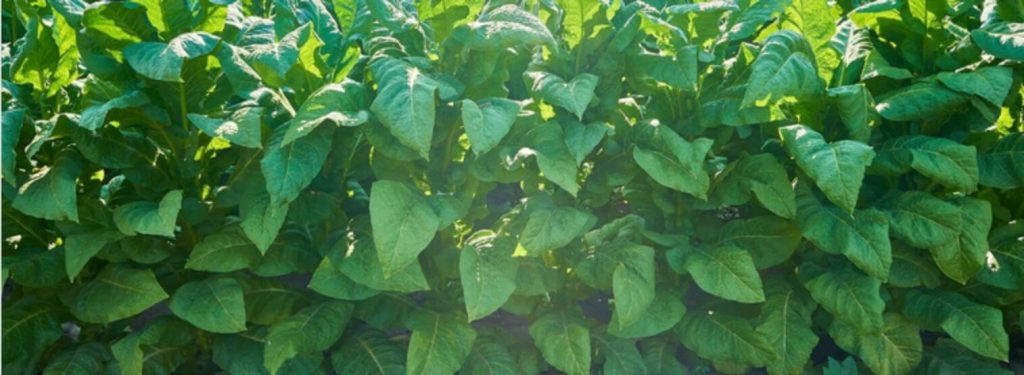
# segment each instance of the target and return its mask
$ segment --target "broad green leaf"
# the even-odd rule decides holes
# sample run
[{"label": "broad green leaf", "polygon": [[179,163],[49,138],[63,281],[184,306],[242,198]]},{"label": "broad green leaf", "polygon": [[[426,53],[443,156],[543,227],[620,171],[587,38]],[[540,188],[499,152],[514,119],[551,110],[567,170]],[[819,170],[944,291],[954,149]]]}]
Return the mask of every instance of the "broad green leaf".
[{"label": "broad green leaf", "polygon": [[888,211],[890,218],[890,229],[894,237],[900,239],[913,246],[926,249],[930,249],[956,241],[962,226],[960,210],[955,206],[931,195],[923,192],[912,191],[901,194],[891,202],[891,206]]},{"label": "broad green leaf", "polygon": [[860,332],[868,333],[877,332],[883,328],[883,312],[885,305],[880,293],[881,282],[877,279],[863,274],[848,265],[836,266],[825,269],[810,263],[801,266],[798,271],[801,281],[814,300],[837,318],[856,328]]},{"label": "broad green leaf", "polygon": [[552,209],[540,209],[530,213],[525,227],[519,238],[519,243],[527,252],[528,256],[538,256],[549,250],[560,248],[567,245],[574,239],[584,234],[596,223],[596,217],[585,211],[570,207],[559,207]]},{"label": "broad green leaf", "polygon": [[701,199],[706,199],[710,180],[703,167],[705,157],[710,149],[713,141],[706,138],[698,138],[692,142],[688,142],[667,129],[659,131],[665,150],[648,150],[637,147],[633,149],[633,157],[637,164],[653,179],[660,184],[675,190],[693,195]]},{"label": "broad green leaf", "polygon": [[659,84],[666,84],[674,88],[687,92],[696,92],[698,84],[698,74],[697,49],[693,46],[684,47],[674,56],[666,56],[650,53],[643,53],[627,56],[626,68],[630,75],[629,78],[634,84],[645,83],[651,86],[655,86]]},{"label": "broad green leaf", "polygon": [[108,349],[102,344],[95,342],[90,342],[76,346],[58,353],[50,359],[48,364],[41,374],[46,375],[64,375],[79,374],[83,375],[103,373],[105,368],[105,362],[110,359],[111,355]]},{"label": "broad green leaf", "polygon": [[16,168],[16,163],[18,155],[17,144],[24,124],[25,114],[25,109],[15,109],[13,110],[5,110],[2,116],[2,138],[0,138],[2,145],[0,149],[0,156],[2,164],[1,171],[3,180],[7,181],[13,185],[17,185]]},{"label": "broad green leaf", "polygon": [[[566,109],[581,120],[594,95],[594,91],[599,81],[599,77],[588,73],[584,73],[574,77],[568,83],[560,77],[552,73],[540,71],[525,72],[531,91],[541,99],[556,106]],[[584,0],[588,2],[597,3],[592,0]]]},{"label": "broad green leaf", "polygon": [[339,126],[348,127],[358,126],[369,120],[369,113],[365,110],[367,99],[363,86],[351,80],[340,83],[328,84],[318,89],[310,95],[296,112],[295,116],[285,124],[288,128],[281,143],[283,147],[297,139],[308,135],[323,123],[329,121]]},{"label": "broad green leaf", "polygon": [[871,371],[877,374],[906,374],[915,368],[921,360],[922,346],[918,327],[910,323],[898,314],[891,313],[884,316],[884,325],[881,332],[867,332],[859,331],[854,327],[837,320],[829,328],[829,334],[841,348],[858,356],[867,366]]},{"label": "broad green leaf", "polygon": [[374,241],[384,277],[393,276],[410,264],[416,262],[418,256],[432,240],[439,225],[439,219],[431,206],[419,191],[415,191],[401,182],[386,180],[382,180],[374,183],[371,189],[370,206],[370,219],[375,236]]},{"label": "broad green leaf", "polygon": [[660,338],[647,340],[641,342],[641,350],[647,370],[651,374],[684,374],[688,372],[676,355],[677,349],[677,345],[673,344],[668,338]]},{"label": "broad green leaf", "polygon": [[265,254],[277,237],[285,221],[289,208],[289,203],[279,204],[272,203],[270,197],[265,188],[266,184],[260,178],[256,183],[245,188],[239,203],[239,215],[241,219],[240,225],[246,236],[256,247],[260,253]]},{"label": "broad green leaf", "polygon": [[997,361],[980,357],[952,340],[941,337],[935,345],[928,348],[924,353],[923,359],[918,368],[921,373],[966,374],[993,375],[1010,375],[1014,372],[1003,368],[1001,364]]},{"label": "broad green leaf", "polygon": [[971,38],[974,43],[985,52],[999,58],[1024,61],[1024,51],[1021,47],[1024,43],[1024,23],[998,23],[971,31]]},{"label": "broad green leaf", "polygon": [[696,246],[684,249],[686,259],[683,267],[689,273],[700,288],[709,293],[728,300],[744,303],[756,303],[765,301],[765,297],[761,279],[755,266],[753,260],[747,252],[735,246],[726,245],[712,249]]},{"label": "broad green leaf", "polygon": [[935,263],[946,276],[960,283],[964,284],[978,272],[985,264],[986,254],[989,250],[987,237],[992,225],[992,207],[988,201],[974,198],[958,197],[953,201],[959,209],[962,226],[958,236],[949,241],[930,248]]},{"label": "broad green leaf", "polygon": [[342,336],[353,310],[352,305],[343,302],[333,301],[328,301],[316,304],[303,309],[294,315],[270,326],[266,340],[264,359],[264,365],[271,374],[276,374],[281,367],[287,360],[306,353],[320,352],[329,348]]},{"label": "broad green leaf", "polygon": [[37,17],[33,17],[24,25],[25,33],[20,49],[21,53],[17,54],[11,63],[9,76],[15,84],[31,84],[35,90],[46,97],[55,95],[64,87],[72,83],[78,76],[78,68],[79,52],[75,30],[62,15],[54,15],[49,23],[45,23]]},{"label": "broad green leaf", "polygon": [[937,74],[937,79],[943,84],[953,90],[967,94],[975,95],[984,99],[993,105],[998,106],[1002,106],[1003,102],[1011,88],[1013,79],[1012,69],[1005,67],[986,67],[967,73],[955,73],[945,72]]},{"label": "broad green leaf", "polygon": [[117,367],[123,375],[140,375],[151,372],[160,373],[171,373],[184,362],[184,353],[192,348],[185,347],[193,341],[193,330],[186,322],[172,317],[165,317],[156,319],[142,328],[114,342],[111,346],[112,353],[117,362]]},{"label": "broad green leaf", "polygon": [[5,306],[2,321],[2,336],[5,343],[3,347],[3,369],[8,370],[8,366],[16,367],[20,370],[34,368],[43,351],[63,337],[63,331],[61,327],[63,309],[38,300],[21,300]]},{"label": "broad green leaf", "polygon": [[1003,189],[1011,189],[1024,186],[1024,133],[1014,133],[1004,137],[998,141],[992,149],[979,157],[979,171],[980,181],[982,185]]},{"label": "broad green leaf", "polygon": [[832,47],[830,43],[836,31],[836,21],[831,4],[817,0],[793,0],[785,10],[780,27],[785,30],[791,30],[801,34],[806,39],[812,50],[814,59],[818,68],[818,74],[824,82],[830,82],[833,71],[839,64],[839,56]]},{"label": "broad green leaf", "polygon": [[803,125],[793,125],[780,128],[779,133],[788,153],[793,156],[800,169],[807,174],[830,200],[848,213],[854,213],[865,170],[875,157],[875,153],[870,146],[859,142],[846,140],[828,143],[822,135]]},{"label": "broad green leaf", "polygon": [[944,138],[936,138],[925,136],[910,136],[897,138],[888,142],[879,149],[878,156],[871,167],[886,174],[900,174],[905,173],[912,169],[931,179],[949,188],[969,192],[975,191],[979,180],[979,165],[975,147],[963,145]]},{"label": "broad green leaf", "polygon": [[759,154],[751,156],[744,157],[731,164],[722,172],[716,176],[714,185],[710,194],[712,201],[728,205],[746,204],[752,196],[764,207],[778,216],[790,219],[794,218],[796,214],[795,195],[789,178],[785,170],[777,160],[769,154]]},{"label": "broad green leaf", "polygon": [[869,90],[862,84],[856,84],[828,89],[828,97],[835,107],[852,140],[864,143],[868,142],[871,134],[871,129],[876,121],[875,102]]},{"label": "broad green leaf", "polygon": [[508,132],[515,121],[519,111],[519,104],[511,100],[500,98],[488,98],[477,101],[480,103],[467,99],[462,100],[462,121],[472,149],[477,154],[485,153],[496,146]]},{"label": "broad green leaf", "polygon": [[615,303],[614,314],[618,324],[626,326],[631,325],[642,319],[646,311],[655,298],[655,270],[654,249],[646,246],[632,245],[623,245],[623,249],[619,250],[621,260],[614,268],[612,275],[612,290]]},{"label": "broad green leaf", "polygon": [[954,111],[968,101],[968,97],[946,88],[936,83],[920,82],[910,86],[887,93],[879,98],[875,108],[880,115],[886,119],[893,121],[907,121],[924,120],[940,116]]},{"label": "broad green leaf", "polygon": [[927,327],[939,327],[958,342],[978,354],[1005,362],[1008,358],[1009,346],[1008,336],[1003,327],[1002,313],[996,308],[976,303],[957,293],[944,291],[926,292],[911,289],[906,296],[903,306],[903,313],[912,320],[923,324]]},{"label": "broad green leaf", "polygon": [[677,324],[687,310],[681,298],[683,294],[678,289],[663,285],[658,285],[654,299],[643,312],[643,318],[626,325],[620,324],[620,320],[613,310],[613,316],[609,323],[608,332],[613,335],[624,338],[639,338],[653,336],[668,330]]},{"label": "broad green leaf", "polygon": [[562,39],[566,41],[567,45],[570,49],[575,47],[581,43],[588,36],[587,27],[587,23],[595,18],[602,7],[602,2],[595,0],[559,0],[557,3],[564,13],[562,24]]},{"label": "broad green leaf", "polygon": [[514,238],[486,232],[479,232],[468,240],[460,253],[459,264],[460,276],[468,318],[471,321],[486,317],[502,306],[516,289],[516,281],[519,262],[513,255],[515,248]]},{"label": "broad green leaf", "polygon": [[371,63],[371,69],[379,86],[378,92],[370,108],[378,120],[404,145],[415,151],[421,158],[428,159],[435,122],[435,92],[438,87],[438,83],[425,75],[419,69],[399,60],[388,58],[384,58]]},{"label": "broad green leaf", "polygon": [[389,339],[384,332],[370,329],[344,336],[338,349],[331,354],[331,361],[336,374],[363,374],[402,375],[406,374],[405,361],[405,351],[399,344]]},{"label": "broad green leaf", "polygon": [[256,148],[262,148],[261,138],[263,107],[245,107],[234,112],[225,119],[214,118],[192,113],[188,114],[188,119],[210,137],[225,139],[232,143],[243,147]]},{"label": "broad green leaf", "polygon": [[776,351],[765,336],[755,330],[748,320],[718,311],[701,309],[700,311],[692,311],[684,316],[675,331],[684,346],[703,358],[714,361],[720,361],[756,367],[762,367],[774,362],[777,358]]},{"label": "broad green leaf", "polygon": [[[230,335],[214,335],[211,346],[213,362],[222,370],[230,374],[248,374],[265,375],[270,373],[263,367],[264,349],[267,329],[263,328],[258,328],[246,332]],[[324,361],[324,353],[317,352],[297,356],[285,362],[278,374],[297,375],[315,373],[322,370],[321,366]]]},{"label": "broad green leaf", "polygon": [[181,207],[182,197],[182,190],[174,190],[165,194],[159,203],[144,201],[131,202],[120,206],[114,210],[113,219],[118,229],[124,234],[130,236],[141,234],[169,237],[174,237],[175,225]]},{"label": "broad green leaf", "polygon": [[477,333],[460,314],[445,314],[428,311],[424,311],[411,317],[408,324],[412,332],[409,343],[407,374],[454,373],[459,370],[470,352]]},{"label": "broad green leaf", "polygon": [[283,138],[287,131],[287,127],[281,126],[274,130],[269,144],[265,150],[260,163],[261,168],[266,181],[266,190],[270,197],[270,204],[283,205],[295,200],[303,189],[310,184],[319,172],[327,157],[331,147],[334,128],[328,127],[319,127],[310,135],[296,140],[286,145],[282,145]]},{"label": "broad green leaf", "polygon": [[231,272],[248,268],[257,264],[261,254],[254,244],[249,241],[238,227],[230,227],[206,236],[192,250],[186,263],[185,268],[194,270],[212,272]]},{"label": "broad green leaf", "polygon": [[460,370],[460,374],[473,375],[514,375],[522,373],[516,359],[506,347],[495,338],[481,335],[474,341],[472,349],[465,362]]},{"label": "broad green leaf", "polygon": [[141,91],[132,90],[102,103],[90,106],[82,111],[78,124],[82,128],[93,131],[97,130],[105,124],[107,115],[113,110],[133,108],[140,107],[149,103],[149,99]]},{"label": "broad green leaf", "polygon": [[799,228],[791,222],[777,217],[767,215],[744,220],[732,220],[725,224],[715,240],[717,244],[738,247],[748,252],[758,270],[775,266],[782,263],[791,257],[800,244],[801,240],[801,234]]},{"label": "broad green leaf", "polygon": [[300,60],[302,56],[302,49],[309,44],[313,45],[320,44],[308,23],[289,32],[279,40],[275,41],[276,32],[271,31],[266,39],[258,40],[259,44],[248,47],[242,57],[247,64],[257,73],[264,83],[272,87],[286,86],[287,74]]},{"label": "broad green leaf", "polygon": [[393,275],[387,277],[383,272],[378,254],[369,235],[357,236],[355,241],[349,244],[339,241],[332,250],[332,261],[343,274],[357,283],[381,291],[390,291],[407,293],[426,290],[429,288],[419,262],[413,261]]},{"label": "broad green leaf", "polygon": [[167,43],[157,42],[143,42],[130,45],[124,48],[125,59],[136,72],[145,77],[160,81],[175,82],[182,82],[182,68],[186,60],[193,59],[209,54],[219,45],[221,39],[216,36],[203,32],[196,32],[179,35]]},{"label": "broad green leaf", "polygon": [[824,86],[818,75],[818,67],[814,60],[814,51],[803,36],[790,30],[782,30],[773,34],[766,39],[759,54],[751,67],[750,81],[757,84],[748,85],[741,104],[745,108],[752,105],[763,106],[771,105],[787,97],[793,97],[799,100],[813,100],[824,92]]},{"label": "broad green leaf", "polygon": [[126,264],[112,264],[107,266],[93,279],[74,291],[69,303],[71,312],[76,318],[89,323],[105,324],[131,317],[147,309],[168,297],[150,269],[138,269]]},{"label": "broad green leaf", "polygon": [[122,234],[113,230],[102,229],[95,231],[71,235],[65,238],[65,266],[67,275],[69,280],[74,280],[90,259],[91,259],[106,246],[123,238]]},{"label": "broad green leaf", "polygon": [[746,39],[754,35],[765,23],[784,11],[785,7],[789,4],[789,0],[762,0],[742,9],[737,9],[739,5],[731,2],[723,2],[723,4],[713,1],[703,7],[697,8],[704,12],[717,12],[723,10],[732,10],[736,11],[735,15],[729,17],[729,21],[726,27],[727,31],[718,38],[722,41],[734,41]]},{"label": "broad green leaf", "polygon": [[340,271],[332,262],[330,257],[325,257],[320,263],[314,272],[308,285],[309,288],[318,293],[329,297],[342,300],[355,301],[363,300],[378,295],[380,292],[369,287],[358,283],[353,280]]},{"label": "broad green leaf", "polygon": [[932,260],[927,257],[924,252],[920,251],[905,246],[893,247],[893,262],[888,279],[888,284],[896,287],[905,288],[910,288],[920,286],[924,286],[928,288],[935,288],[940,284],[941,278],[941,274]]},{"label": "broad green leaf", "polygon": [[564,141],[570,152],[578,165],[580,165],[602,140],[609,128],[605,123],[597,122],[588,124],[584,124],[567,117],[561,117],[558,122],[564,127],[565,138]]},{"label": "broad green leaf", "polygon": [[525,148],[519,153],[535,154],[538,166],[544,177],[574,196],[578,193],[580,187],[577,181],[578,167],[571,150],[565,142],[566,138],[561,127],[553,122],[549,122],[532,128],[525,137],[529,143],[529,148]]},{"label": "broad green leaf", "polygon": [[205,331],[220,333],[231,333],[246,331],[245,308],[243,298],[243,291],[241,285],[233,279],[227,278],[216,278],[188,282],[176,289],[170,301],[169,308],[174,314]]},{"label": "broad green leaf", "polygon": [[603,360],[603,364],[602,369],[604,374],[647,374],[648,372],[643,358],[636,345],[633,341],[616,337],[599,334],[591,335],[595,349],[598,354],[597,361]]},{"label": "broad green leaf", "polygon": [[815,302],[801,290],[782,283],[771,284],[766,288],[768,297],[761,309],[760,323],[756,328],[757,332],[768,339],[769,343],[775,348],[776,360],[768,364],[768,371],[773,374],[801,374],[811,357],[812,352],[819,340],[812,328],[812,314],[816,307]]},{"label": "broad green leaf", "polygon": [[281,321],[290,317],[297,308],[307,305],[309,299],[306,295],[291,289],[279,282],[271,279],[257,278],[239,279],[244,287],[244,297],[247,320],[253,323],[263,325],[270,325]]},{"label": "broad green leaf", "polygon": [[511,47],[541,45],[539,44],[555,45],[554,39],[547,27],[534,15],[513,4],[506,4],[482,15],[475,21],[469,24],[470,36],[466,43],[469,48],[476,49],[501,50]]},{"label": "broad green leaf", "polygon": [[797,223],[803,236],[820,249],[828,253],[844,255],[859,268],[877,279],[884,280],[888,276],[892,261],[892,251],[889,237],[890,227],[888,216],[884,213],[875,209],[856,210],[851,215],[836,207],[821,203],[806,186],[798,189],[798,212]]},{"label": "broad green leaf", "polygon": [[582,324],[582,317],[579,313],[561,310],[556,310],[544,314],[531,323],[529,329],[530,335],[546,361],[559,370],[572,375],[590,374],[591,366],[591,336],[588,328]]},{"label": "broad green leaf", "polygon": [[78,211],[77,179],[86,165],[81,157],[73,151],[68,151],[60,154],[52,166],[48,166],[33,174],[28,181],[21,186],[13,200],[12,207],[30,216],[48,220],[69,220],[79,222]]}]

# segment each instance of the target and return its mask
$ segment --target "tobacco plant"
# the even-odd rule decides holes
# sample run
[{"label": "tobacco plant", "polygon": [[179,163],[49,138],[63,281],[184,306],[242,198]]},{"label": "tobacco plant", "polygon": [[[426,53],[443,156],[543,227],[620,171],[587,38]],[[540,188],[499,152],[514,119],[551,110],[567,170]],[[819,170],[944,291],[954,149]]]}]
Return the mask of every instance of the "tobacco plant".
[{"label": "tobacco plant", "polygon": [[5,374],[317,374],[744,373],[1008,373],[1022,370],[1024,303],[1024,7],[1019,0],[648,0],[273,0],[143,0],[96,2],[74,0],[3,0],[2,131],[3,220],[3,370]]}]

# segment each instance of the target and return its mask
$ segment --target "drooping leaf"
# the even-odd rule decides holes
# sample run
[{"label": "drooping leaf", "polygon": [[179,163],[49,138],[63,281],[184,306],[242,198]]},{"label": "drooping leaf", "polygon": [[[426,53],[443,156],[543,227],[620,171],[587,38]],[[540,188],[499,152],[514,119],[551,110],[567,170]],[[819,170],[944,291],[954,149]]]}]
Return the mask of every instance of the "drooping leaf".
[{"label": "drooping leaf", "polygon": [[944,291],[934,292],[923,292],[916,290],[911,290],[906,297],[903,312],[910,319],[930,327],[940,327],[958,342],[974,352],[987,357],[1003,361],[1008,360],[1009,342],[1008,336],[1002,325],[1002,314],[996,308],[976,303],[957,293]]},{"label": "drooping leaf", "polygon": [[688,253],[683,268],[692,275],[697,285],[707,292],[722,298],[743,303],[756,303],[765,301],[765,297],[761,279],[754,265],[753,260],[747,252],[737,247],[728,245],[710,249],[697,246],[683,250]]},{"label": "drooping leaf", "polygon": [[182,68],[186,60],[194,59],[211,53],[221,43],[219,38],[211,34],[203,32],[195,32],[179,35],[167,43],[155,42],[141,42],[127,46],[124,50],[125,59],[132,68],[141,75],[155,80],[173,82],[182,82]]},{"label": "drooping leaf", "polygon": [[591,362],[591,339],[589,329],[580,323],[581,318],[578,312],[572,312],[560,310],[546,313],[533,322],[529,328],[530,335],[546,361],[559,370],[572,375],[590,374]]},{"label": "drooping leaf", "polygon": [[990,203],[984,200],[974,198],[958,197],[953,202],[959,209],[959,214],[962,227],[956,238],[931,248],[932,256],[940,270],[948,277],[962,284],[966,283],[971,278],[985,265],[987,254],[989,247],[987,235],[992,225],[992,209]]},{"label": "drooping leaf", "polygon": [[875,153],[871,147],[859,142],[846,140],[828,143],[822,135],[803,125],[793,125],[778,129],[779,133],[788,152],[795,160],[800,169],[807,174],[830,200],[845,211],[852,213],[856,205],[865,170],[875,157]]},{"label": "drooping leaf", "polygon": [[114,222],[119,230],[124,234],[130,236],[142,234],[170,237],[174,237],[174,233],[178,214],[181,209],[182,195],[182,190],[174,190],[165,194],[159,203],[144,201],[131,202],[120,206],[115,209],[113,214]]},{"label": "drooping leaf", "polygon": [[361,85],[353,81],[344,81],[346,82],[325,85],[313,92],[297,110],[295,115],[287,124],[288,128],[282,140],[281,145],[286,146],[295,140],[310,134],[323,123],[329,121],[341,126],[348,127],[361,125],[369,120],[369,112],[364,109],[367,101],[365,91]]},{"label": "drooping leaf", "polygon": [[288,128],[282,126],[274,130],[272,137],[260,161],[260,165],[266,181],[266,190],[270,197],[270,204],[279,205],[286,204],[296,199],[304,188],[310,184],[319,172],[327,157],[330,150],[334,128],[328,127],[319,127],[311,134],[296,140],[286,145],[281,144]]},{"label": "drooping leaf", "polygon": [[236,280],[228,278],[217,278],[189,282],[177,288],[171,299],[169,306],[173,313],[197,327],[209,332],[224,333],[232,333],[246,331],[245,310],[242,287]]},{"label": "drooping leaf", "polygon": [[803,236],[820,249],[833,254],[840,253],[844,255],[863,271],[883,281],[888,275],[892,262],[892,250],[889,238],[890,226],[887,215],[875,209],[870,209],[854,211],[851,215],[836,207],[822,203],[806,188],[800,188],[798,192],[798,212],[797,223]]},{"label": "drooping leaf", "polygon": [[248,268],[254,266],[258,261],[261,254],[253,243],[249,241],[238,227],[230,227],[207,236],[193,248],[185,265],[187,269],[211,272],[230,272]]},{"label": "drooping leaf", "polygon": [[126,264],[113,264],[107,266],[93,279],[74,291],[70,306],[71,313],[77,318],[86,322],[104,324],[131,317],[145,310],[168,297],[150,269],[139,269]]},{"label": "drooping leaf", "polygon": [[106,246],[124,237],[118,231],[102,229],[94,232],[90,232],[72,235],[65,238],[65,264],[67,276],[70,280],[74,280],[89,261]]},{"label": "drooping leaf", "polygon": [[653,179],[660,184],[678,191],[691,194],[702,199],[706,198],[710,180],[707,174],[703,169],[703,161],[713,142],[709,139],[699,138],[692,143],[684,140],[677,135],[666,129],[658,132],[665,135],[661,137],[664,150],[648,150],[637,147],[633,149],[633,157],[637,164]]},{"label": "drooping leaf", "polygon": [[728,205],[735,205],[747,203],[752,196],[763,206],[776,215],[791,219],[795,217],[796,211],[795,196],[788,176],[782,166],[775,158],[768,154],[758,154],[753,156],[745,157],[732,164],[724,171],[715,178],[715,182],[710,195],[712,201],[718,201]]},{"label": "drooping leaf", "polygon": [[881,282],[877,279],[870,277],[859,272],[850,266],[834,267],[827,270],[812,264],[804,264],[798,271],[802,282],[814,300],[837,318],[854,327],[857,331],[867,333],[877,332],[883,328],[883,312],[885,305],[880,293]]},{"label": "drooping leaf", "polygon": [[50,220],[65,220],[78,221],[77,180],[84,166],[83,160],[75,152],[67,152],[61,154],[52,167],[48,167],[32,175],[29,180],[22,185],[13,201],[12,207],[30,216]]},{"label": "drooping leaf", "polygon": [[469,27],[472,31],[471,36],[466,43],[468,47],[476,49],[502,49],[515,46],[547,44],[554,45],[554,39],[550,32],[536,16],[516,6],[510,4],[498,7],[482,15],[474,22],[470,23]]},{"label": "drooping leaf", "polygon": [[262,148],[261,137],[263,109],[259,107],[247,107],[235,111],[226,119],[213,118],[197,114],[188,114],[188,119],[210,137],[218,137],[223,138],[234,144],[244,147],[257,148]]},{"label": "drooping leaf", "polygon": [[53,357],[41,374],[46,375],[94,374],[103,372],[104,368],[104,363],[111,357],[110,353],[104,345],[96,342],[92,342],[79,345],[61,352]]},{"label": "drooping leaf", "polygon": [[992,149],[978,158],[979,170],[979,180],[982,185],[1003,189],[1009,189],[1024,186],[1024,134],[1014,133],[1000,139]]},{"label": "drooping leaf", "polygon": [[854,353],[875,373],[882,374],[897,374],[908,373],[916,367],[921,360],[922,346],[918,327],[912,324],[898,314],[891,313],[884,316],[884,325],[880,333],[869,333],[860,331],[842,321],[835,321],[829,328],[829,333],[844,350]]},{"label": "drooping leaf", "polygon": [[294,315],[270,326],[266,339],[264,359],[264,365],[271,374],[276,374],[283,364],[289,359],[301,354],[323,351],[330,347],[342,336],[353,310],[352,305],[337,301],[327,301],[304,308]]},{"label": "drooping leaf", "polygon": [[880,115],[886,119],[893,121],[909,121],[922,120],[940,116],[955,110],[961,105],[967,102],[967,97],[935,83],[921,82],[901,89],[892,91],[879,98],[875,108]]},{"label": "drooping leaf", "polygon": [[767,366],[770,373],[787,374],[801,373],[811,358],[811,353],[819,340],[812,328],[812,314],[816,306],[813,300],[800,290],[784,283],[768,284],[767,291],[767,299],[761,310],[761,322],[756,328],[757,332],[768,338],[769,342],[775,349],[777,359]]},{"label": "drooping leaf", "polygon": [[748,85],[742,101],[742,106],[773,104],[787,96],[802,100],[812,100],[824,91],[824,86],[818,76],[818,67],[814,60],[815,52],[804,37],[797,33],[789,30],[782,30],[773,34],[766,39],[761,51],[751,67],[750,81],[758,84]]},{"label": "drooping leaf", "polygon": [[442,373],[453,373],[459,369],[470,352],[477,333],[460,314],[442,314],[428,311],[424,311],[410,318],[409,324],[412,334],[409,341],[407,374]]},{"label": "drooping leaf", "polygon": [[985,67],[969,73],[952,73],[946,72],[937,74],[937,79],[946,86],[961,93],[975,95],[984,99],[993,105],[997,106],[1001,106],[1012,85],[1012,72],[1009,68],[1003,67]]}]

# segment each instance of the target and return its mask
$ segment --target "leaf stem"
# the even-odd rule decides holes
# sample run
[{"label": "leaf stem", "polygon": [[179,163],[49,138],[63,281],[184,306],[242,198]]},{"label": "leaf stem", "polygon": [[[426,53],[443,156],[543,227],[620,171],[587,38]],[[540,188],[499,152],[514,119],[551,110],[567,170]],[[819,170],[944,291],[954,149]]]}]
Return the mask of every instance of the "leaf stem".
[{"label": "leaf stem", "polygon": [[183,127],[186,132],[189,130],[188,126],[187,117],[187,105],[184,81],[179,82],[179,94],[180,114],[181,122]]}]

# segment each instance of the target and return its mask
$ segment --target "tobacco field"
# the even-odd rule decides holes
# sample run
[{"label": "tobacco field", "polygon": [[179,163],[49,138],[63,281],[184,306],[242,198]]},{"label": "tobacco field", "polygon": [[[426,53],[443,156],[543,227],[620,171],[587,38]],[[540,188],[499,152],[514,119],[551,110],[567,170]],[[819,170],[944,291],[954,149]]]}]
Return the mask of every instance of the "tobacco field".
[{"label": "tobacco field", "polygon": [[2,0],[2,369],[4,374],[746,374],[1013,374],[1024,370],[1024,2],[1017,0],[289,0]]}]

